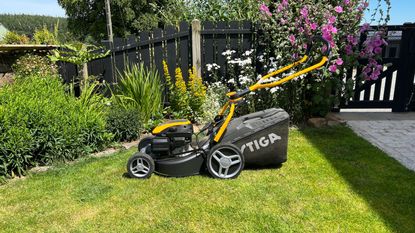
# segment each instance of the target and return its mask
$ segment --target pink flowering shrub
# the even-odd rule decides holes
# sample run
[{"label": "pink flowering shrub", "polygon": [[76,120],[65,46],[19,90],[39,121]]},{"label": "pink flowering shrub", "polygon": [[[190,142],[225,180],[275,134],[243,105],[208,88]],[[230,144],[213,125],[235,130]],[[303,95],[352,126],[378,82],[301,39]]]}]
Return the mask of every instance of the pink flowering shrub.
[{"label": "pink flowering shrub", "polygon": [[[345,69],[359,65],[358,59],[367,59],[367,65],[362,67],[362,80],[376,80],[381,73],[383,66],[379,64],[382,53],[382,47],[388,43],[383,39],[385,32],[381,30],[371,33],[359,48],[360,43],[359,39],[361,33],[366,33],[371,29],[368,24],[360,25],[363,20],[364,12],[370,7],[367,0],[323,0],[319,1],[309,0],[275,0],[277,1],[264,2],[259,9],[262,14],[260,27],[263,31],[261,42],[264,46],[265,53],[273,57],[280,56],[278,67],[281,67],[301,57],[306,52],[308,39],[316,35],[320,35],[330,43],[332,50],[330,61],[327,67],[314,72],[305,78],[286,84],[285,88],[281,89],[283,93],[277,93],[279,105],[285,108],[295,108],[291,114],[299,114],[303,118],[313,115],[325,115],[338,100],[340,94],[346,86],[345,92],[349,92],[354,83],[343,83]],[[316,45],[323,48],[313,55],[314,63],[319,59],[319,55],[327,49],[321,45]],[[333,89],[339,90],[336,96],[332,95]],[[386,18],[380,18],[384,21],[388,20],[388,9],[386,13]],[[390,6],[389,0],[378,0],[379,2],[384,1]],[[376,11],[382,11],[379,7],[375,6]],[[354,82],[354,80],[348,80],[348,82]]]}]

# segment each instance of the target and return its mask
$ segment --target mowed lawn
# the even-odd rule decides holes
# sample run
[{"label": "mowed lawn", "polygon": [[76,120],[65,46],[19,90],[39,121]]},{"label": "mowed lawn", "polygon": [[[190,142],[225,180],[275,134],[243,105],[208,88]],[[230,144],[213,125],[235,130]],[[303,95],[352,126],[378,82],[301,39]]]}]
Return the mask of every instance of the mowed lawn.
[{"label": "mowed lawn", "polygon": [[333,127],[335,128],[291,130],[289,144],[289,160],[280,168],[275,168],[256,170],[245,170],[237,180],[221,180],[213,179],[208,176],[198,176],[183,178],[167,178],[154,175],[148,180],[129,179],[125,177],[125,163],[135,149],[122,152],[106,158],[89,158],[72,165],[61,165],[48,172],[31,176],[22,180],[12,181],[0,187],[0,232],[7,232],[415,232],[415,173],[408,170],[345,127]]}]

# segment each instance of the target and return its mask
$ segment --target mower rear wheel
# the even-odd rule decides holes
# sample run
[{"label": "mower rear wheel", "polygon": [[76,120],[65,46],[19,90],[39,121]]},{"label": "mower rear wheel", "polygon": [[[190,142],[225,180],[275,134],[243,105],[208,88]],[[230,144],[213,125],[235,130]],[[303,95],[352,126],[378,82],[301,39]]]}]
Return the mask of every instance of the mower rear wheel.
[{"label": "mower rear wheel", "polygon": [[207,168],[209,172],[213,177],[223,179],[232,179],[238,177],[244,167],[244,156],[242,152],[241,152],[239,148],[232,144],[225,143],[223,144],[219,144],[211,148],[211,149],[207,157]]},{"label": "mower rear wheel", "polygon": [[128,173],[131,178],[138,178],[142,179],[149,178],[152,174],[154,172],[155,166],[154,161],[152,157],[144,153],[140,152],[136,152],[133,156],[130,157],[127,164],[127,169]]}]

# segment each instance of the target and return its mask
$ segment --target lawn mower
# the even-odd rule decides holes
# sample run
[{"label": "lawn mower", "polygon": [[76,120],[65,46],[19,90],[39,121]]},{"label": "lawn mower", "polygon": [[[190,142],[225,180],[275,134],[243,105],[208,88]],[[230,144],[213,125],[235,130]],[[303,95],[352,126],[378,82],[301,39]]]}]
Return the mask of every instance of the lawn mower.
[{"label": "lawn mower", "polygon": [[[163,176],[180,177],[195,175],[206,171],[215,178],[226,179],[236,178],[246,166],[277,166],[287,161],[287,152],[289,117],[288,113],[281,109],[273,108],[233,118],[235,109],[243,100],[244,96],[259,89],[276,87],[299,76],[319,68],[328,62],[328,57],[330,53],[330,43],[319,36],[311,39],[307,47],[306,54],[299,60],[278,70],[272,72],[260,78],[258,82],[248,88],[235,92],[227,93],[228,100],[211,123],[206,124],[198,133],[194,134],[193,126],[189,120],[172,120],[157,126],[152,131],[152,136],[143,138],[138,145],[138,151],[129,158],[127,165],[128,175],[133,178],[149,178],[153,172]],[[323,54],[321,61],[302,70],[275,81],[270,81],[271,77],[282,73],[307,61],[313,46],[318,41],[325,43],[325,49],[321,49]],[[201,133],[205,134],[203,139],[197,138]]]}]

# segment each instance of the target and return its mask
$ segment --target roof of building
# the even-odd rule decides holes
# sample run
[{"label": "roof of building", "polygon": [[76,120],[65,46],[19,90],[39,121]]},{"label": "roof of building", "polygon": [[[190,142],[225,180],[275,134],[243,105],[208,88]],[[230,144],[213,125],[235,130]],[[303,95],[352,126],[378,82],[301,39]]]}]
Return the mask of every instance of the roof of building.
[{"label": "roof of building", "polygon": [[40,52],[44,52],[58,48],[60,47],[57,45],[43,45],[25,44],[21,45],[7,44],[0,44],[0,54],[11,53],[31,52],[35,51]]},{"label": "roof of building", "polygon": [[2,40],[5,35],[8,31],[9,30],[0,23],[0,40]]}]

